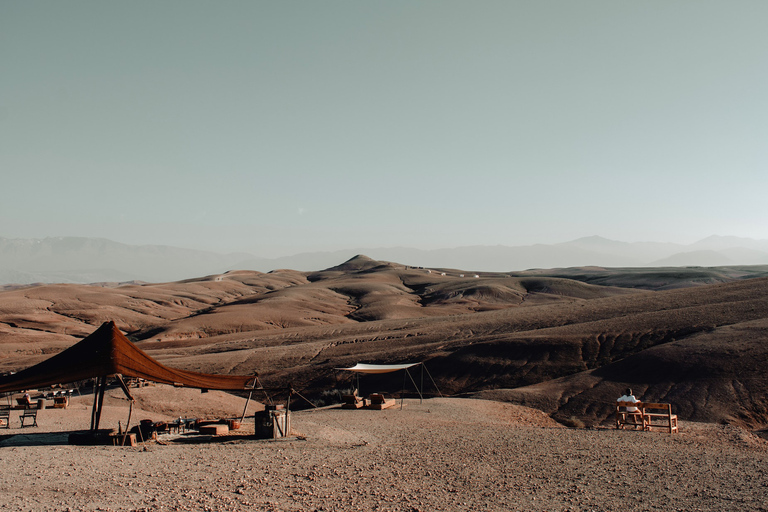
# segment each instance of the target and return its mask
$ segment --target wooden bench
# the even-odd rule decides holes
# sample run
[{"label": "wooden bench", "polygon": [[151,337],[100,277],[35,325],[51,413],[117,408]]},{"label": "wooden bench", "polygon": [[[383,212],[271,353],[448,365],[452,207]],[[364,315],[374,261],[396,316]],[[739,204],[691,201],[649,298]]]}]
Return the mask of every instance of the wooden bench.
[{"label": "wooden bench", "polygon": [[661,403],[643,403],[642,411],[643,411],[644,430],[650,431],[655,428],[667,430],[670,433],[678,433],[678,422],[677,415],[671,413],[671,404]]},{"label": "wooden bench", "polygon": [[[634,403],[625,401],[616,401],[616,429],[624,429],[627,427],[638,428],[642,429],[644,426],[642,418],[641,402]],[[630,408],[636,409],[630,412]]]},{"label": "wooden bench", "polygon": [[[651,431],[654,429],[663,429],[671,433],[678,433],[678,419],[676,414],[672,414],[671,409],[671,404],[662,403],[640,402],[633,403],[624,401],[616,401],[616,429],[623,429],[628,426],[635,428],[640,427],[645,431]],[[628,408],[636,408],[636,411],[629,411]]]},{"label": "wooden bench", "polygon": [[0,428],[10,428],[10,409],[3,409],[1,410],[0,411]]},{"label": "wooden bench", "polygon": [[[21,427],[29,426],[36,427],[38,426],[37,421],[37,409],[27,409],[20,415]],[[25,421],[27,419],[32,421],[32,425],[25,425]]]}]

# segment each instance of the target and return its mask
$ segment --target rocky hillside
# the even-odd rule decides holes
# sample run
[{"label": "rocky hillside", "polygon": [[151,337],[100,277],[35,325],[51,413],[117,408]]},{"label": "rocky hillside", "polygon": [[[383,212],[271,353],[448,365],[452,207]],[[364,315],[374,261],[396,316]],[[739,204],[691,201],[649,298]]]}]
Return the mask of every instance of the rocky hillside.
[{"label": "rocky hillside", "polygon": [[[612,402],[628,384],[645,400],[671,401],[683,419],[733,422],[756,427],[768,424],[764,398],[768,397],[766,327],[768,323],[768,279],[721,272],[717,284],[694,283],[702,269],[678,269],[676,276],[605,269],[603,279],[619,286],[609,286],[556,276],[554,271],[522,274],[465,272],[460,270],[415,268],[360,256],[319,273],[278,270],[267,273],[237,271],[178,282],[116,286],[46,285],[0,292],[0,369],[8,371],[26,367],[76,342],[106,320],[112,320],[147,352],[165,364],[191,370],[219,373],[257,373],[272,387],[292,385],[306,396],[319,399],[330,390],[352,386],[351,377],[334,369],[363,362],[425,361],[443,393],[472,393],[537,407],[561,419],[574,417],[587,424],[603,421],[610,416]],[[363,390],[400,391],[402,378],[363,378]],[[588,270],[591,282],[599,282],[598,269]],[[671,278],[681,286],[668,286]]]}]

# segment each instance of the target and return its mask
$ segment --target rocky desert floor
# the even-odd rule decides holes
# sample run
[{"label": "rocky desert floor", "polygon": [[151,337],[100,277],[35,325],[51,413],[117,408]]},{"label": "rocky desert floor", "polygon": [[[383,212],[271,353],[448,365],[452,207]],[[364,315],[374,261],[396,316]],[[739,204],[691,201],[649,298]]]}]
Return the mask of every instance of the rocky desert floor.
[{"label": "rocky desert floor", "polygon": [[[11,429],[0,431],[0,500],[5,511],[175,511],[179,510],[340,511],[355,510],[410,511],[518,510],[523,511],[592,511],[699,510],[768,511],[768,442],[736,426],[681,422],[680,434],[615,430],[611,428],[574,429],[563,427],[540,411],[510,404],[475,399],[441,398],[405,401],[403,406],[385,410],[344,410],[336,406],[292,412],[293,438],[267,441],[252,439],[253,419],[247,420],[238,435],[194,444],[184,435],[167,436],[133,447],[65,445],[68,431],[87,429],[90,418],[90,396],[74,397],[68,409],[44,409],[39,412],[38,427],[20,429],[16,410],[11,416]],[[245,400],[225,394],[185,395],[165,386],[138,392],[131,421],[169,419],[179,415],[240,416]],[[116,427],[127,419],[128,405],[115,396],[107,401],[101,427]],[[248,415],[261,407],[251,402]]]}]

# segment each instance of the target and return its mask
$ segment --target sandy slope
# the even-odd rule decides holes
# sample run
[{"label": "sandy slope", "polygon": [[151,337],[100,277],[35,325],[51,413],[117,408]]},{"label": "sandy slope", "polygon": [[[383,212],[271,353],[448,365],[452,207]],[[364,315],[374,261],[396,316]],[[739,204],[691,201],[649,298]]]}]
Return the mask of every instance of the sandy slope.
[{"label": "sandy slope", "polygon": [[[114,319],[149,355],[167,365],[186,370],[228,374],[260,374],[263,383],[271,388],[290,385],[315,398],[331,386],[348,386],[333,369],[362,362],[426,361],[443,392],[452,394],[512,388],[516,391],[494,398],[542,408],[562,421],[574,416],[587,423],[602,422],[610,413],[610,403],[627,386],[637,389],[645,400],[670,402],[682,419],[717,422],[726,421],[757,428],[768,426],[768,379],[765,338],[768,333],[768,278],[753,278],[691,288],[654,292],[596,286],[561,278],[538,275],[478,274],[430,271],[359,257],[326,271],[307,273],[285,270],[264,273],[240,271],[174,283],[121,286],[116,288],[52,285],[0,293],[0,371],[20,370],[44,359],[94,330],[102,319]],[[699,269],[678,269],[674,275],[632,271],[621,275],[621,284],[660,285],[671,279],[687,282],[701,278]],[[381,390],[400,391],[400,381],[393,379]],[[605,274],[592,270],[591,277]]]},{"label": "sandy slope", "polygon": [[[128,448],[40,445],[41,433],[14,444],[12,438],[0,442],[0,456],[5,470],[0,475],[0,498],[6,511],[69,510],[200,510],[329,511],[364,510],[400,511],[473,510],[565,511],[570,510],[724,510],[753,511],[768,510],[768,443],[737,428],[684,422],[678,435],[597,429],[579,430],[562,428],[540,412],[513,405],[466,399],[429,399],[422,404],[408,399],[403,407],[383,411],[343,410],[334,407],[293,413],[293,426],[301,438],[278,442],[254,441],[244,437],[205,444],[167,443]],[[79,418],[87,418],[88,408],[82,403],[71,410],[42,410],[39,433]],[[237,398],[229,406],[241,405]]]}]

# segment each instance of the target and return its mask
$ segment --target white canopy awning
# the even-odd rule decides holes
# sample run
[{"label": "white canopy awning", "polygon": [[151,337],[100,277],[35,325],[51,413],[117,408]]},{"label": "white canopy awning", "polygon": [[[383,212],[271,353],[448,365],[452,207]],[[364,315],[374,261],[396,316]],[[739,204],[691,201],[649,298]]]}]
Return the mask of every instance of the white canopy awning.
[{"label": "white canopy awning", "polygon": [[406,369],[420,364],[422,363],[393,364],[385,365],[367,364],[358,363],[354,367],[344,368],[336,368],[337,370],[352,371],[360,373],[377,374],[388,373]]}]

